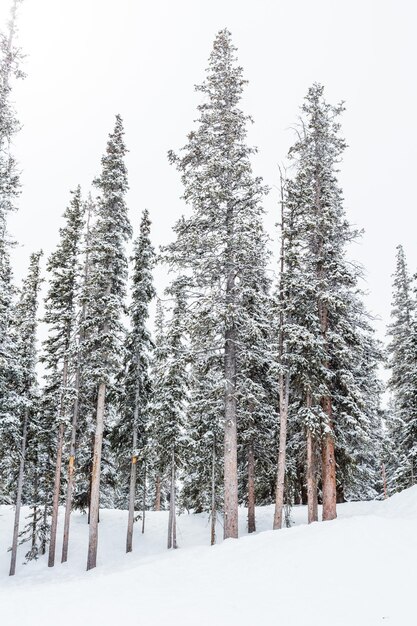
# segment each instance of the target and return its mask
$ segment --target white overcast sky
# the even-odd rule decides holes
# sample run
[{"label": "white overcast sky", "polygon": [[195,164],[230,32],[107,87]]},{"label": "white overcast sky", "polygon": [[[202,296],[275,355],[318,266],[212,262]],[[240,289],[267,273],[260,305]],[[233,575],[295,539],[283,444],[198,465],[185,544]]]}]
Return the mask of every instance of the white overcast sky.
[{"label": "white overcast sky", "polygon": [[[183,211],[179,175],[167,161],[167,149],[181,147],[193,125],[199,95],[194,93],[193,85],[202,81],[215,33],[226,25],[231,31],[248,83],[242,107],[255,118],[248,138],[259,150],[253,168],[272,187],[278,183],[277,163],[283,162],[294,137],[291,128],[310,83],[323,82],[330,102],[346,101],[347,110],[341,122],[349,146],[343,163],[341,177],[349,220],[366,231],[361,242],[353,248],[354,257],[365,265],[369,308],[382,319],[376,324],[381,337],[389,316],[395,245],[404,243],[411,271],[417,270],[415,181],[417,169],[417,131],[416,30],[417,4],[412,0],[162,0],[25,0],[19,11],[19,44],[27,56],[23,67],[28,76],[15,87],[14,98],[22,126],[15,149],[22,172],[23,191],[19,211],[10,221],[10,229],[19,244],[14,254],[15,276],[22,278],[30,252],[43,247],[46,255],[53,249],[70,190],[80,183],[86,193],[100,166],[100,159],[117,112],[125,121],[130,187],[128,202],[135,231],[143,208],[150,209],[155,245],[171,240],[171,226]],[[268,230],[273,234],[277,213],[278,192],[274,188],[266,201]],[[7,18],[8,0],[0,0],[0,20],[4,24]],[[161,288],[164,277],[159,270],[157,287]]]}]

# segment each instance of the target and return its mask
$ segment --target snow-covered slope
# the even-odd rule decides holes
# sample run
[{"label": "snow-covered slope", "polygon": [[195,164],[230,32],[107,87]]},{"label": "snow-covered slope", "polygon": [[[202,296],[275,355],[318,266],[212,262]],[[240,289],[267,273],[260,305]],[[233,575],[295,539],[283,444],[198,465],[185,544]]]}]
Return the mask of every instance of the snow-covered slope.
[{"label": "snow-covered slope", "polygon": [[339,520],[306,526],[306,507],[296,507],[291,513],[296,527],[271,532],[272,506],[257,509],[258,534],[246,536],[245,510],[241,510],[241,538],[209,547],[209,524],[205,515],[181,515],[178,519],[178,550],[169,552],[165,549],[167,516],[165,512],[147,514],[145,535],[141,535],[139,525],[135,526],[134,552],[129,555],[123,554],[127,514],[123,511],[101,511],[98,567],[89,573],[85,571],[88,528],[85,516],[75,514],[72,521],[69,562],[61,566],[58,544],[58,564],[52,569],[47,569],[46,558],[23,566],[24,549],[19,553],[17,575],[11,579],[7,576],[9,555],[6,551],[11,539],[12,511],[10,507],[0,508],[0,620],[2,625],[65,626],[76,623],[105,626],[120,624],[155,626],[171,625],[228,626],[264,625],[291,626],[370,626],[381,624],[392,626],[416,626],[415,592],[417,584],[417,486],[382,502],[362,502],[339,505]]}]

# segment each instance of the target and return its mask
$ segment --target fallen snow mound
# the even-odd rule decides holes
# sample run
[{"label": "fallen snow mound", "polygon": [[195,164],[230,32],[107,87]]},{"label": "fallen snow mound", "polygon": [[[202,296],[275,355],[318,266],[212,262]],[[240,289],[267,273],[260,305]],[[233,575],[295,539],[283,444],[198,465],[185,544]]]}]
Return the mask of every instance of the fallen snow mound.
[{"label": "fallen snow mound", "polygon": [[[134,553],[124,554],[127,511],[106,510],[101,512],[98,567],[91,572],[85,572],[88,532],[86,516],[74,514],[71,526],[69,563],[60,565],[60,542],[57,547],[57,565],[48,569],[46,557],[23,566],[25,546],[19,551],[17,572],[15,578],[8,578],[9,553],[13,516],[12,507],[0,506],[0,591],[1,623],[8,626],[69,626],[75,623],[114,626],[119,624],[161,626],[168,623],[172,626],[254,626],[267,624],[281,626],[370,626],[384,624],[391,626],[415,626],[417,622],[414,601],[417,578],[417,485],[383,502],[361,502],[338,505],[338,520],[306,526],[306,507],[295,507],[292,512],[293,528],[271,531],[273,508],[267,507],[257,508],[257,534],[248,536],[246,530],[246,510],[240,510],[240,539],[221,542],[221,524],[217,529],[219,544],[213,547],[208,546],[210,530],[206,515],[181,515],[178,519],[178,550],[167,552],[166,547],[167,512],[147,513],[145,535],[141,534],[140,523],[135,526]],[[59,526],[58,537],[63,535]]]}]

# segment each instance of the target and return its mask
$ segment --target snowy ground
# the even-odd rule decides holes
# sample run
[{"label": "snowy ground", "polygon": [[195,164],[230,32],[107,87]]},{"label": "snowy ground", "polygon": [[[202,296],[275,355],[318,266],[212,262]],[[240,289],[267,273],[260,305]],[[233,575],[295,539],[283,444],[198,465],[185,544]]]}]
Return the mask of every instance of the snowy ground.
[{"label": "snowy ground", "polygon": [[2,626],[68,626],[73,623],[106,626],[121,624],[155,626],[247,626],[370,626],[382,624],[389,626],[416,626],[415,594],[417,587],[417,486],[382,502],[350,503],[338,506],[339,520],[306,526],[306,507],[297,507],[291,512],[295,527],[271,532],[273,507],[257,508],[258,533],[247,537],[245,511],[241,510],[241,539],[224,541],[212,548],[208,545],[210,529],[207,518],[202,515],[181,515],[178,519],[178,550],[167,552],[166,547],[167,514],[154,512],[147,515],[145,536],[140,534],[140,524],[135,525],[134,552],[129,555],[124,554],[127,512],[110,510],[101,512],[98,567],[89,573],[85,571],[88,530],[86,516],[74,514],[72,520],[69,563],[60,565],[60,542],[57,549],[58,565],[48,570],[45,558],[22,566],[25,548],[19,553],[15,578],[8,578],[9,555],[13,513],[11,507],[0,507],[0,622]]}]

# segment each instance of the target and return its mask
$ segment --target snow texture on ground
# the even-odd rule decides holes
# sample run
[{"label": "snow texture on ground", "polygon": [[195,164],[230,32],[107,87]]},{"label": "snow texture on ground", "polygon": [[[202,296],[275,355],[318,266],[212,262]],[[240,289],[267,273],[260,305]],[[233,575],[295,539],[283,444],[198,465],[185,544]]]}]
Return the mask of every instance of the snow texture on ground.
[{"label": "snow texture on ground", "polygon": [[338,520],[306,526],[306,507],[295,507],[292,511],[293,528],[271,531],[273,507],[257,508],[257,534],[248,536],[246,528],[246,510],[240,510],[240,540],[221,541],[222,525],[217,528],[219,544],[209,547],[210,529],[207,516],[182,514],[177,520],[179,550],[168,552],[166,548],[167,512],[147,513],[145,535],[141,534],[140,522],[135,525],[133,554],[124,554],[127,511],[109,510],[100,511],[98,567],[90,572],[85,571],[88,535],[87,516],[75,513],[72,518],[68,564],[60,564],[63,513],[61,510],[56,566],[48,569],[46,557],[23,566],[25,546],[20,549],[15,578],[8,577],[13,514],[12,507],[0,506],[0,622],[2,626],[64,626],[78,624],[113,626],[123,623],[130,625],[163,626],[168,623],[172,626],[261,626],[324,626],[416,626],[415,594],[417,587],[417,485],[383,502],[361,502],[338,505]]}]

